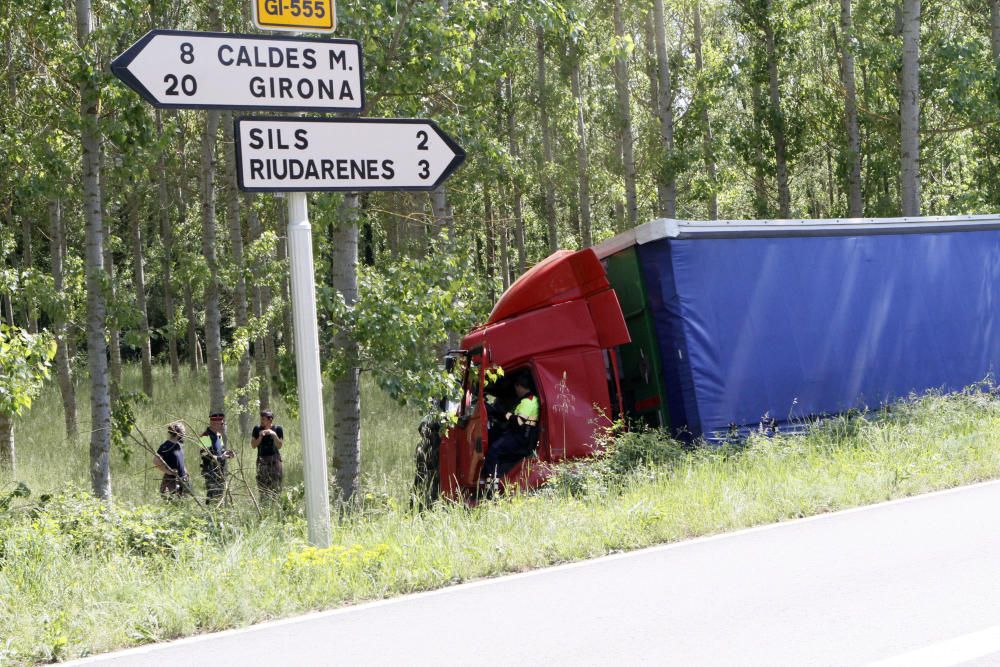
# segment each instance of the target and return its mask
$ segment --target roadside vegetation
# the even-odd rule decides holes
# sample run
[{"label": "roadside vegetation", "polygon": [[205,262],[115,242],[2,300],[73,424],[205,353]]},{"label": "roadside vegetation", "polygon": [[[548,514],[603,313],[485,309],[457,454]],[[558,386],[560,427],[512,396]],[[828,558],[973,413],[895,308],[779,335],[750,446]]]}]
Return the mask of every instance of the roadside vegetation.
[{"label": "roadside vegetation", "polygon": [[[113,465],[119,494],[109,506],[86,491],[86,439],[64,442],[59,421],[51,418],[59,398],[50,387],[17,424],[25,486],[6,485],[0,498],[0,665],[19,665],[50,661],[253,623],[290,614],[436,588],[464,581],[851,507],[989,479],[1000,475],[1000,397],[986,385],[956,395],[915,397],[888,410],[831,418],[798,435],[754,435],[741,447],[686,448],[656,431],[632,432],[613,438],[601,459],[565,468],[550,486],[535,494],[507,496],[472,509],[444,503],[422,513],[411,509],[408,495],[412,472],[410,457],[417,414],[395,408],[375,387],[366,385],[365,479],[356,507],[336,521],[330,549],[308,547],[300,499],[297,420],[278,414],[287,426],[289,482],[283,497],[258,517],[248,499],[236,492],[231,508],[209,513],[193,502],[162,503],[146,452],[116,450]],[[180,416],[200,425],[202,397],[190,387],[177,386],[175,397],[137,408],[137,425],[159,436],[160,426]]]}]

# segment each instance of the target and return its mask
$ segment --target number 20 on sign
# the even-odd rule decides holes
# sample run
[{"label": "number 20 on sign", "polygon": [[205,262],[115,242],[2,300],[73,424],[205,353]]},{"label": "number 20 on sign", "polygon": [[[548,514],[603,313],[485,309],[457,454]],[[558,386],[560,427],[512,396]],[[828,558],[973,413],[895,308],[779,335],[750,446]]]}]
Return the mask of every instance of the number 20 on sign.
[{"label": "number 20 on sign", "polygon": [[255,0],[254,21],[257,27],[264,30],[321,32],[332,33],[336,27],[335,4],[334,0]]}]

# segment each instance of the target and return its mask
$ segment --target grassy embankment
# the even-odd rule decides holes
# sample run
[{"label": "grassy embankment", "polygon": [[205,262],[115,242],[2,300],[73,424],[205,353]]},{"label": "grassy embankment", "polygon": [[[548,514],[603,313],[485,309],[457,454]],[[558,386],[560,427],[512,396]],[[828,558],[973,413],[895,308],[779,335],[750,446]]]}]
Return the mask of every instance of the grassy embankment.
[{"label": "grassy embankment", "polygon": [[[316,550],[305,546],[303,518],[291,508],[274,508],[259,522],[245,506],[207,519],[196,507],[166,507],[155,498],[155,475],[144,470],[149,456],[136,455],[128,466],[115,454],[116,491],[122,500],[109,511],[81,492],[59,495],[39,511],[15,510],[0,514],[0,664],[26,664],[242,625],[293,613],[443,586],[450,583],[829,511],[1000,476],[1000,397],[978,392],[947,397],[930,396],[896,406],[892,413],[833,419],[805,435],[753,439],[745,449],[684,451],[653,433],[625,436],[605,460],[565,474],[553,489],[529,496],[506,498],[471,510],[446,504],[421,514],[410,511],[405,497],[412,469],[409,461],[415,412],[397,409],[366,386],[366,493],[362,507],[336,524],[332,549]],[[63,443],[57,394],[53,388],[17,426],[23,476],[36,492],[65,489],[67,481],[86,481],[86,443]],[[163,397],[140,411],[139,422],[147,432],[177,416],[201,424],[202,390],[162,383]],[[300,476],[294,420],[283,419],[289,430],[288,460],[292,480]]]}]

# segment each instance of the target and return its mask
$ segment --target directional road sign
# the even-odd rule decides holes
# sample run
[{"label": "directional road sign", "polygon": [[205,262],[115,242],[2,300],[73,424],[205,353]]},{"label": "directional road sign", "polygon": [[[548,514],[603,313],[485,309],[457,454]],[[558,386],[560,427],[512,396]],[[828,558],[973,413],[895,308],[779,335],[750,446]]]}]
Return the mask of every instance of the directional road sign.
[{"label": "directional road sign", "polygon": [[334,32],[336,25],[335,0],[254,0],[254,23],[258,28],[266,30],[328,32]]},{"label": "directional road sign", "polygon": [[432,121],[416,119],[370,119],[238,118],[235,123],[238,175],[241,190],[266,192],[432,190],[445,180],[465,159],[465,151]]},{"label": "directional road sign", "polygon": [[155,106],[163,108],[188,108],[323,111],[361,111],[364,107],[363,72],[361,46],[356,40],[268,36],[165,30],[152,30],[111,63],[113,73]]}]

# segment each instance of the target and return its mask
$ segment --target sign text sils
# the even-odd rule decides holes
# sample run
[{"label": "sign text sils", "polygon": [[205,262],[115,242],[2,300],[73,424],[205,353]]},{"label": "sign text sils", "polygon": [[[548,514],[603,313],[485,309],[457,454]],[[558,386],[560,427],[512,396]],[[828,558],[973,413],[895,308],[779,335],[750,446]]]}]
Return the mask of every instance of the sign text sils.
[{"label": "sign text sils", "polygon": [[465,152],[431,121],[412,119],[303,119],[241,118],[236,121],[237,164],[240,189],[247,191],[343,191],[430,190],[436,187],[464,160]]},{"label": "sign text sils", "polygon": [[276,37],[163,30],[153,30],[112,62],[113,73],[155,106],[163,108],[199,108],[320,111],[362,111],[364,106],[361,44],[353,40]]}]

